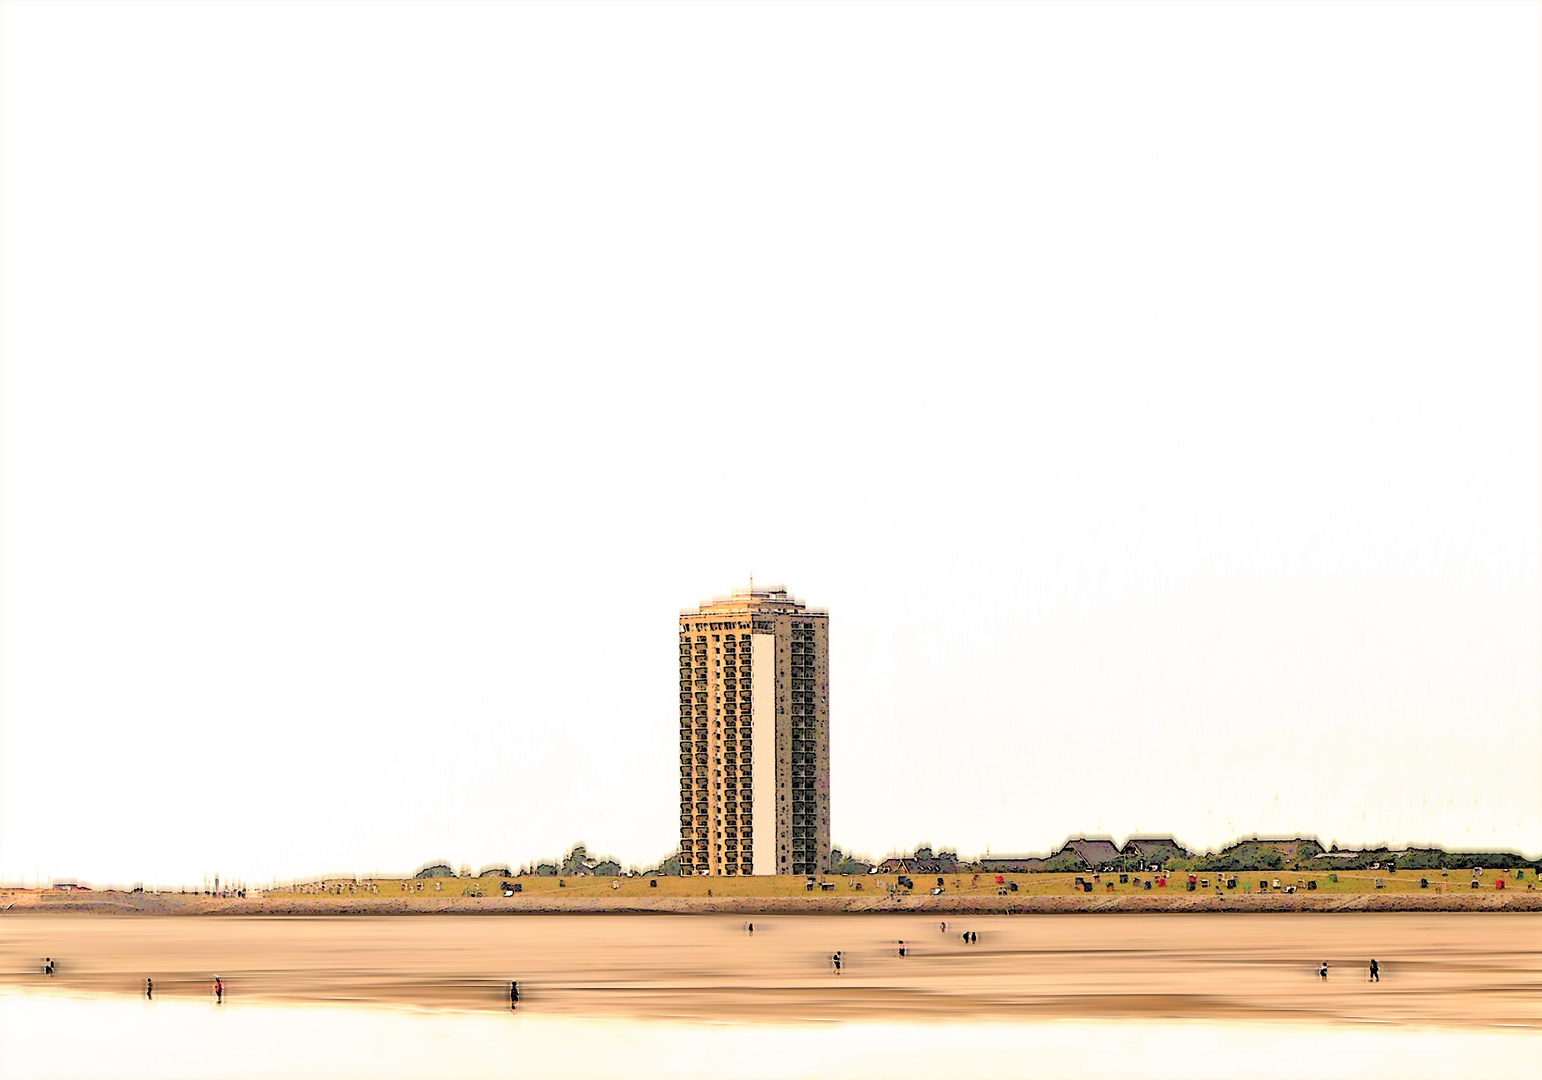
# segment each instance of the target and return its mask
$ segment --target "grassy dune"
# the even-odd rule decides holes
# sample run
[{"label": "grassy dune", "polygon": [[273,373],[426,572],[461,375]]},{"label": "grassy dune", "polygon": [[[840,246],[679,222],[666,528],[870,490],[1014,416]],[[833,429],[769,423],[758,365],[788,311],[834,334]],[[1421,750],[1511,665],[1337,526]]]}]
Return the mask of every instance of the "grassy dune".
[{"label": "grassy dune", "polygon": [[[938,876],[911,875],[915,889],[900,888],[897,875],[838,876],[818,875],[819,883],[834,887],[809,890],[803,876],[654,878],[632,877],[568,877],[392,879],[335,880],[287,889],[263,890],[264,895],[367,895],[385,897],[455,898],[480,891],[487,896],[500,896],[499,884],[505,880],[521,884],[520,897],[542,896],[552,899],[607,898],[772,898],[822,896],[881,898],[893,892],[929,898]],[[1366,871],[1314,872],[1273,871],[1234,874],[1196,873],[1201,882],[1194,894],[1214,895],[1225,878],[1236,877],[1238,888],[1218,890],[1233,898],[1274,892],[1273,883],[1296,887],[1298,893],[1353,894],[1448,893],[1470,891],[1471,880],[1479,881],[1478,893],[1526,889],[1537,881],[1529,871],[1520,879],[1506,873],[1504,890],[1495,890],[1496,872],[1488,871],[1476,880],[1467,872]],[[1132,874],[1122,883],[1118,874],[1004,874],[1000,885],[995,874],[943,874],[943,897],[997,897],[1138,895],[1142,896],[1187,895],[1186,874],[1168,874],[1166,886],[1155,885],[1159,875]],[[1077,877],[1094,883],[1091,894],[1075,887]],[[1421,877],[1430,882],[1427,889],[1420,887]]]},{"label": "grassy dune", "polygon": [[[1542,895],[1532,871],[1503,873],[1504,889],[1496,888],[1497,872],[1485,872],[1475,890],[1468,871],[1424,872],[1325,871],[1314,873],[1276,872],[1229,875],[1196,874],[1201,883],[1190,893],[1185,874],[1169,875],[1166,886],[1144,887],[1155,875],[1120,875],[1030,874],[979,874],[943,875],[943,893],[935,896],[936,876],[914,876],[915,890],[901,888],[895,875],[821,876],[822,887],[809,891],[803,877],[691,878],[537,878],[334,879],[252,892],[245,898],[168,893],[21,891],[0,894],[0,911],[195,914],[341,914],[597,912],[606,911],[788,913],[888,911],[967,912],[1402,910],[1542,910]],[[517,881],[522,891],[511,897],[502,896],[501,881]],[[1090,893],[1074,884],[1078,875],[1094,884]],[[1237,888],[1217,887],[1231,875],[1237,877]]]}]

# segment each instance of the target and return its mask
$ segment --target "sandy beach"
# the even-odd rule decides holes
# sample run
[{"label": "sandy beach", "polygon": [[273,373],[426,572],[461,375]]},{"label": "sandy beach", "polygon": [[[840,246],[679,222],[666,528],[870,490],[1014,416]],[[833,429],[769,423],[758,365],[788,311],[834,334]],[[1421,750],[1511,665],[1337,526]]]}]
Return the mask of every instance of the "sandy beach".
[{"label": "sandy beach", "polygon": [[[5,920],[0,956],[3,989],[140,997],[150,977],[161,1000],[208,998],[215,973],[225,984],[225,1002],[341,1002],[461,1010],[507,1010],[510,979],[522,986],[521,1010],[550,1015],[701,1020],[805,1021],[1020,1020],[1141,1018],[1542,1028],[1542,914],[1502,912],[1462,914],[1332,914],[1308,919],[1289,914],[1095,917],[852,915],[655,917],[540,915],[517,919],[351,917],[313,918],[123,918],[41,914]],[[39,973],[44,955],[59,965],[52,980]],[[1371,956],[1381,962],[1381,982],[1367,979]],[[836,975],[829,958],[841,951],[844,969]],[[1323,960],[1331,966],[1327,981],[1316,974]]]}]

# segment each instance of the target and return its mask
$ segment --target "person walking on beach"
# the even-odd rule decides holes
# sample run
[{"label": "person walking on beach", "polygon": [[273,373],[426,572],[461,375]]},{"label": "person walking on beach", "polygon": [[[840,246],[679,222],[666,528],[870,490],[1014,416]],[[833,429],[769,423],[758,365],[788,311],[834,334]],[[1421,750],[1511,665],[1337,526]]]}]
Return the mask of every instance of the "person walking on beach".
[{"label": "person walking on beach", "polygon": [[54,975],[54,963],[51,957],[45,957],[44,964],[44,974],[51,977]]},{"label": "person walking on beach", "polygon": [[1376,960],[1372,958],[1369,963],[1369,980],[1375,982],[1379,982],[1379,966]]},{"label": "person walking on beach", "polygon": [[153,980],[150,978],[146,978],[146,995],[147,999],[153,999]]},{"label": "person walking on beach", "polygon": [[906,949],[904,941],[900,940],[898,943],[898,953],[899,957],[904,958],[906,955]]},{"label": "person walking on beach", "polygon": [[519,1001],[520,997],[517,981],[511,981],[509,991],[509,998],[511,1010],[516,1009]]},{"label": "person walking on beach", "polygon": [[835,974],[840,975],[842,967],[842,955],[840,951],[836,951],[831,958],[833,970]]},{"label": "person walking on beach", "polygon": [[1318,972],[1321,979],[1326,980],[1328,977],[1328,962],[1324,961],[1321,965]]},{"label": "person walking on beach", "polygon": [[221,1004],[222,1000],[223,988],[221,979],[215,974],[213,988],[217,1004]]}]

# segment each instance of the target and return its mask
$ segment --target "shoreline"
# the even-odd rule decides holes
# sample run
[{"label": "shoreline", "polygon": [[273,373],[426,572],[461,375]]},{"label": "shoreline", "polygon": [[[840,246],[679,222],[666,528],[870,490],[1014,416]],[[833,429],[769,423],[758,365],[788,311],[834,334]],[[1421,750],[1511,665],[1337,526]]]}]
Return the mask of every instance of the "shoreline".
[{"label": "shoreline", "polygon": [[195,894],[100,893],[91,895],[38,893],[0,894],[0,918],[36,914],[205,917],[238,916],[303,917],[448,915],[491,916],[584,914],[605,915],[801,915],[875,914],[956,916],[971,915],[1345,913],[1542,912],[1542,892],[1517,890],[1504,892],[1421,894],[1395,893],[1222,895],[1208,894],[1001,897],[911,895],[899,899],[824,895],[753,897],[749,896],[571,897],[524,895],[513,897],[452,897],[272,896],[245,898],[218,898]]}]

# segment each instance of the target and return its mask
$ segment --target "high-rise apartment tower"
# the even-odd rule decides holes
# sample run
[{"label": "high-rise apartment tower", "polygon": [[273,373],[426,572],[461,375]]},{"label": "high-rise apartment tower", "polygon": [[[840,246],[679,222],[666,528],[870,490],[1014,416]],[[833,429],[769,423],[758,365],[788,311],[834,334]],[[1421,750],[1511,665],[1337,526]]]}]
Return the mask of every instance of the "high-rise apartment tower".
[{"label": "high-rise apartment tower", "polygon": [[828,870],[830,854],[829,795],[828,612],[809,608],[789,596],[785,588],[752,586],[679,614],[680,714],[680,827],[682,868],[686,873],[724,875],[813,874]]}]

